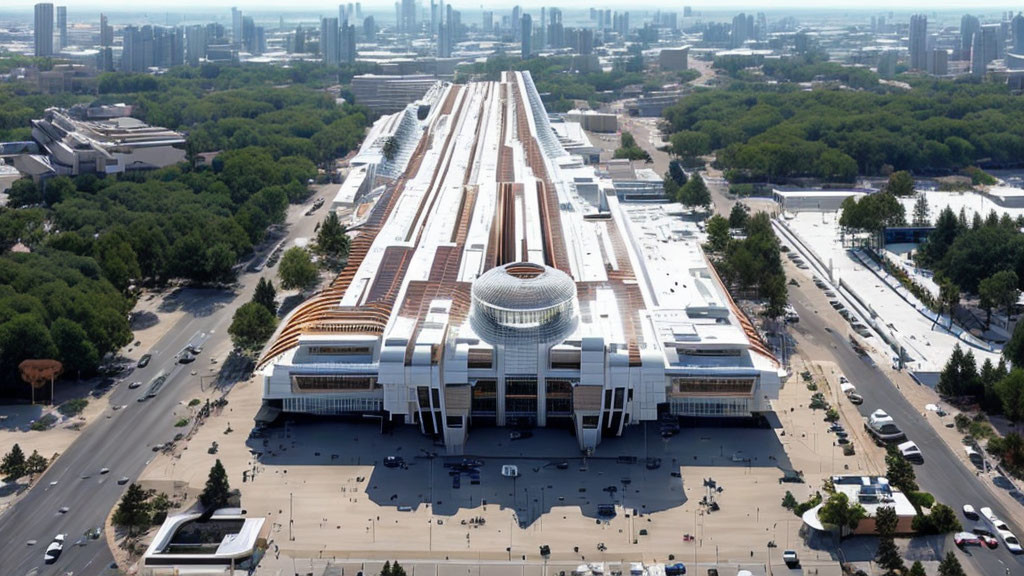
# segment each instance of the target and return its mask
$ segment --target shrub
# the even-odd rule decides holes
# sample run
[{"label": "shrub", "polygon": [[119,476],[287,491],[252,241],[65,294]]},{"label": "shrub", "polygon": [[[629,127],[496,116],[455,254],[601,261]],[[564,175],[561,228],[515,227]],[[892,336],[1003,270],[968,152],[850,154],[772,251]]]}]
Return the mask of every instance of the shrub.
[{"label": "shrub", "polygon": [[85,409],[88,404],[88,400],[81,398],[75,398],[62,403],[58,408],[59,412],[66,417],[72,417],[78,415]]},{"label": "shrub", "polygon": [[838,421],[840,417],[839,413],[837,409],[833,407],[829,407],[826,412],[825,420],[829,422],[834,422]]},{"label": "shrub", "polygon": [[795,515],[799,517],[803,515],[808,510],[822,503],[822,496],[820,492],[816,492],[811,498],[804,502],[798,504],[792,509]]},{"label": "shrub", "polygon": [[44,431],[49,429],[56,423],[57,419],[53,414],[46,414],[32,423],[30,427],[32,431]]},{"label": "shrub", "polygon": [[907,497],[917,510],[932,508],[935,503],[935,499],[933,495],[924,491],[913,491],[906,494]]},{"label": "shrub", "polygon": [[790,491],[786,491],[786,492],[782,500],[782,505],[785,509],[790,510],[794,510],[799,504],[799,503],[794,496]]},{"label": "shrub", "polygon": [[954,511],[948,506],[941,503],[935,503],[929,514],[919,514],[913,518],[912,527],[917,533],[925,535],[930,534],[940,534],[958,531],[962,529],[961,524]]},{"label": "shrub", "polygon": [[193,398],[188,404],[188,407],[193,407],[198,405],[202,402],[197,398]]},{"label": "shrub", "polygon": [[181,418],[175,423],[175,427],[183,427],[187,426],[189,422],[189,418]]}]

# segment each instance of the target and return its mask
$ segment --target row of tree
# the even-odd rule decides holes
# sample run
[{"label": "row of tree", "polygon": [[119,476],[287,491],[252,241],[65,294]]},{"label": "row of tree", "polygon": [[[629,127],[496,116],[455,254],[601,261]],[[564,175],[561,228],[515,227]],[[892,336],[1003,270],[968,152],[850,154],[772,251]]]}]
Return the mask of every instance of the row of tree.
[{"label": "row of tree", "polygon": [[796,84],[735,84],[727,91],[718,90],[693,93],[664,111],[672,133],[686,135],[670,139],[677,155],[692,156],[718,151],[717,159],[730,179],[765,180],[808,176],[837,181],[852,181],[857,174],[876,175],[893,170],[908,170],[917,173],[951,173],[982,162],[994,166],[1017,166],[1024,156],[1024,104],[1001,84],[974,84],[939,80],[918,83],[910,90],[876,91],[852,91],[821,89],[806,91]]},{"label": "row of tree", "polygon": [[[136,483],[131,483],[124,493],[114,512],[112,519],[114,524],[127,529],[129,537],[152,525],[162,523],[172,503],[166,494],[144,489]],[[205,510],[212,511],[227,506],[232,495],[226,471],[218,458],[210,471],[204,489],[198,498]]]},{"label": "row of tree", "polygon": [[7,454],[5,454],[0,465],[0,472],[7,481],[15,481],[26,475],[33,477],[40,475],[47,469],[50,463],[48,459],[42,456],[34,449],[30,456],[26,457],[19,444],[15,443]]},{"label": "row of tree", "polygon": [[[766,213],[760,212],[751,216],[742,217],[730,215],[729,220],[717,214],[709,218],[707,227],[708,239],[707,248],[711,254],[717,270],[727,284],[736,290],[753,292],[766,301],[765,313],[770,317],[780,317],[784,312],[787,301],[786,277],[782,265],[780,245],[771,227],[770,217]],[[730,220],[736,220],[743,225],[741,238],[733,238],[730,232]]]}]

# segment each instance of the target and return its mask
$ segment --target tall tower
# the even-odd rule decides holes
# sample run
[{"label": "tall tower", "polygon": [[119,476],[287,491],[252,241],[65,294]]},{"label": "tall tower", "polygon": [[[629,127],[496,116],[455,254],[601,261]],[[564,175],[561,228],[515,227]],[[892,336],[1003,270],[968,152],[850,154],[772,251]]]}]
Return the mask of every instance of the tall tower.
[{"label": "tall tower", "polygon": [[232,42],[237,45],[241,45],[243,40],[243,21],[242,12],[235,7],[232,7]]},{"label": "tall tower", "polygon": [[971,53],[974,34],[980,32],[980,22],[978,18],[969,14],[965,14],[961,19],[960,30],[960,39],[958,55],[958,60],[966,60],[971,58]]},{"label": "tall tower", "polygon": [[58,6],[56,14],[57,27],[59,38],[58,48],[62,50],[69,45],[68,39],[67,20],[67,6]]},{"label": "tall tower", "polygon": [[923,14],[917,14],[912,16],[910,21],[909,40],[910,68],[916,70],[925,70],[927,66],[927,17]]},{"label": "tall tower", "polygon": [[48,57],[54,54],[53,44],[54,10],[54,5],[51,3],[40,3],[35,5],[34,10],[34,55],[37,57]]},{"label": "tall tower", "polygon": [[322,59],[325,64],[338,64],[341,56],[340,45],[340,30],[337,18],[322,18],[321,23],[320,48]]},{"label": "tall tower", "polygon": [[523,14],[521,18],[521,56],[524,60],[530,58],[532,51],[532,17],[528,14]]}]

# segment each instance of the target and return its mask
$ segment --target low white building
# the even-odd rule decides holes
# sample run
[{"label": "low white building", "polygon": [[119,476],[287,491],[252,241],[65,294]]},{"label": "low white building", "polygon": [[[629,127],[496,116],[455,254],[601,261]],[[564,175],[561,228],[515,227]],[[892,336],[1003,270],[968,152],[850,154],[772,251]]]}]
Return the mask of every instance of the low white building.
[{"label": "low white building", "polygon": [[201,513],[186,513],[168,517],[158,530],[143,556],[139,573],[143,576],[201,576],[240,573],[254,567],[259,559],[259,549],[266,547],[266,523],[264,518],[247,518],[242,510],[225,508],[216,511],[206,520]]}]

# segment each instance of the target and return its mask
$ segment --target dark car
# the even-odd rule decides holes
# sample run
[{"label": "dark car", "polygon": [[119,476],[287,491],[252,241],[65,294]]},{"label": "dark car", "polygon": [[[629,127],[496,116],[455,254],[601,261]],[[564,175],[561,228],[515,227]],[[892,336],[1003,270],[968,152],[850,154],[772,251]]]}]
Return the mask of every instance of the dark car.
[{"label": "dark car", "polygon": [[150,362],[152,358],[151,354],[144,354],[139,360],[137,364],[137,368],[145,368]]},{"label": "dark car", "polygon": [[383,462],[385,467],[392,468],[402,467],[404,464],[404,458],[397,456],[386,456]]},{"label": "dark car", "polygon": [[514,430],[509,433],[510,440],[519,440],[531,438],[533,435],[531,431],[527,430]]},{"label": "dark car", "polygon": [[196,358],[192,353],[186,353],[179,358],[179,363],[184,364],[193,362]]}]

